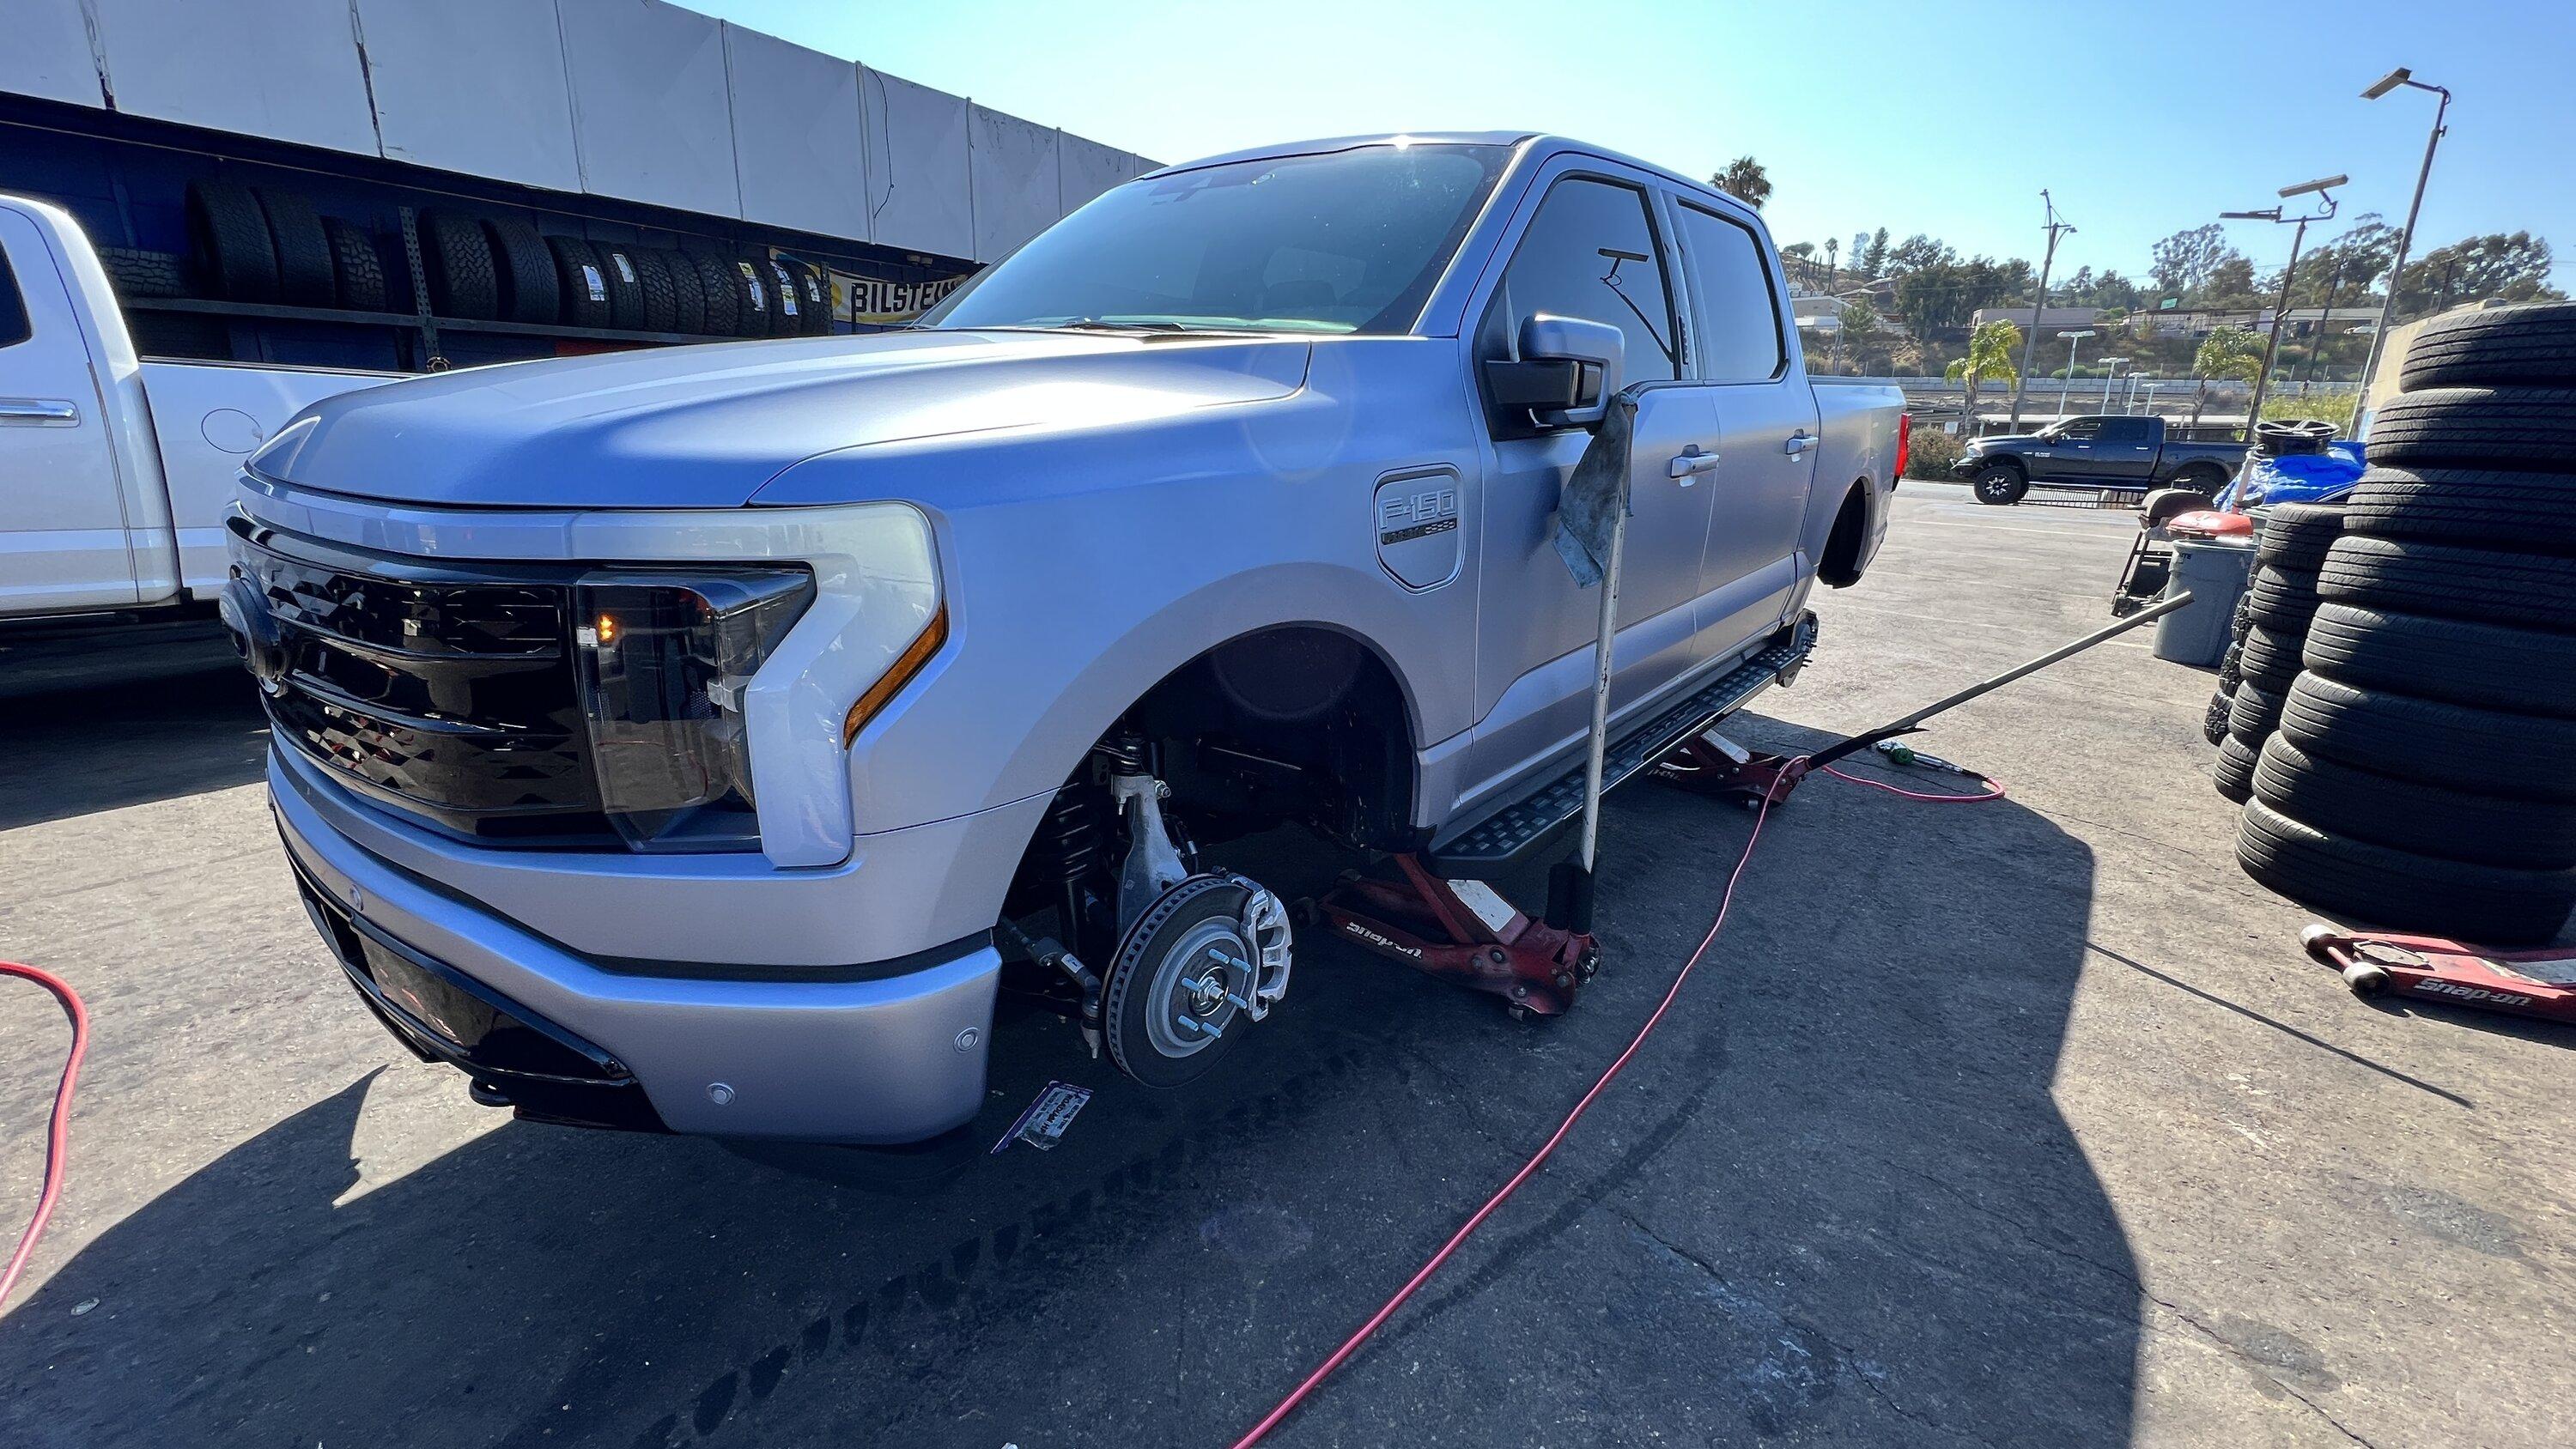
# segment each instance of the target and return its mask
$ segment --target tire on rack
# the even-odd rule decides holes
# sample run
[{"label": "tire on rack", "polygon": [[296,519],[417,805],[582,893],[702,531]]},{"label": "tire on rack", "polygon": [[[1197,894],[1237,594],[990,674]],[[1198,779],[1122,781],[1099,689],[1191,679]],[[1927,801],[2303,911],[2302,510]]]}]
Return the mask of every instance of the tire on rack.
[{"label": "tire on rack", "polygon": [[499,320],[500,310],[497,265],[489,238],[477,217],[453,211],[432,210],[421,213],[418,221],[423,265],[434,314],[464,320]]},{"label": "tire on rack", "polygon": [[2272,507],[2263,525],[2256,553],[2256,562],[2293,570],[2313,571],[2320,566],[2332,542],[2344,530],[2344,510],[2341,504],[2311,504],[2289,503]]},{"label": "tire on rack", "polygon": [[2028,493],[2029,483],[2026,473],[2020,467],[2007,463],[1994,463],[1982,468],[1971,481],[1972,495],[1978,503],[1996,506],[2016,505]]},{"label": "tire on rack", "polygon": [[703,299],[702,331],[711,336],[739,336],[740,317],[747,304],[742,278],[731,263],[722,257],[707,250],[682,251],[681,255],[698,275]]},{"label": "tire on rack", "polygon": [[503,318],[515,322],[545,325],[556,324],[562,316],[561,282],[552,250],[533,224],[522,217],[485,217],[482,222],[496,259],[498,298]]},{"label": "tire on rack", "polygon": [[2243,742],[2249,749],[2257,747],[2280,726],[2286,696],[2282,691],[2268,690],[2249,682],[2238,687],[2233,693],[2229,727],[2230,736]]},{"label": "tire on rack", "polygon": [[2384,689],[2481,708],[2576,719],[2576,633],[2520,628],[2509,625],[2386,612],[2348,603],[2325,603],[2313,619],[2304,644],[2303,666],[2342,684]]},{"label": "tire on rack", "polygon": [[2576,902],[2576,872],[2514,870],[2446,860],[2330,834],[2286,816],[2258,800],[2246,805],[2236,850],[2243,870],[2258,882],[2304,904],[2351,918],[2508,946],[2542,943],[2553,937]]},{"label": "tire on rack", "polygon": [[2310,670],[2301,674],[2281,704],[2278,729],[2304,752],[2378,774],[2479,794],[2510,790],[2526,798],[2576,804],[2576,776],[2565,769],[2566,760],[2576,755],[2576,720],[2482,708],[2338,682]]},{"label": "tire on rack", "polygon": [[2576,559],[2363,536],[2349,535],[2337,541],[2319,573],[2317,588],[2320,599],[2391,611],[2563,632],[2576,632]]},{"label": "tire on rack", "polygon": [[2239,652],[2238,669],[2243,682],[2272,693],[2285,693],[2302,669],[2303,635],[2259,625],[2250,631]]},{"label": "tire on rack", "polygon": [[2576,304],[2559,303],[2508,307],[2458,313],[2428,322],[2410,346],[2399,376],[2401,390],[2410,391],[2459,386],[2576,386]]},{"label": "tire on rack", "polygon": [[665,253],[653,248],[636,247],[625,250],[637,275],[642,330],[664,333],[677,331],[677,289]]},{"label": "tire on rack", "polygon": [[2228,723],[2232,708],[2233,690],[2223,684],[2213,694],[2204,714],[2202,725],[2203,736],[2210,744],[2217,745],[2228,739]]},{"label": "tire on rack", "polygon": [[2369,468],[2346,500],[2346,526],[2355,533],[2521,551],[2576,555],[2576,458],[2567,472],[2528,472],[2493,470]]},{"label": "tire on rack", "polygon": [[829,335],[834,319],[830,285],[821,268],[797,259],[783,259],[783,264],[794,278],[799,298],[799,331],[801,335]]},{"label": "tire on rack", "polygon": [[2254,569],[2246,598],[2248,625],[2267,625],[2287,633],[2301,630],[2319,603],[2317,571],[2284,570],[2259,565]]},{"label": "tire on rack", "polygon": [[336,302],[336,290],[330,245],[319,214],[309,199],[299,192],[278,188],[255,188],[278,262],[280,301],[290,305],[329,308]]},{"label": "tire on rack", "polygon": [[382,261],[372,238],[362,229],[337,217],[324,217],[322,225],[332,251],[335,305],[345,310],[381,312],[389,309],[389,295]]},{"label": "tire on rack", "polygon": [[130,248],[96,247],[95,251],[118,297],[124,299],[180,297],[187,294],[185,259],[178,254]]},{"label": "tire on rack", "polygon": [[661,249],[654,252],[671,283],[673,306],[673,331],[683,334],[702,334],[707,330],[704,286],[697,268],[687,255],[671,249]]},{"label": "tire on rack", "polygon": [[782,336],[786,330],[786,318],[773,269],[765,251],[747,249],[738,254],[737,271],[747,289],[738,321],[738,334],[747,337]]},{"label": "tire on rack", "polygon": [[558,235],[545,237],[555,269],[560,309],[556,320],[570,326],[586,328],[607,328],[611,323],[606,279],[592,244],[582,238]]},{"label": "tire on rack", "polygon": [[2398,394],[2380,407],[2372,420],[2368,447],[2373,463],[2498,467],[2518,470],[2565,471],[2569,457],[2576,457],[2576,389],[2531,387],[2450,387]]},{"label": "tire on rack", "polygon": [[246,303],[276,303],[280,297],[276,248],[257,197],[248,187],[224,179],[190,181],[186,190],[185,213],[192,254],[209,295]]},{"label": "tire on rack", "polygon": [[2234,803],[2243,804],[2251,797],[2253,777],[2258,755],[2256,748],[2231,733],[2219,739],[2212,767],[2212,782],[2218,794]]},{"label": "tire on rack", "polygon": [[644,330],[644,306],[641,276],[632,257],[638,249],[633,243],[593,241],[591,246],[598,259],[607,291],[611,327],[631,331]]},{"label": "tire on rack", "polygon": [[2286,735],[2276,734],[2264,743],[2252,780],[2253,796],[2282,814],[2332,834],[2437,858],[2519,869],[2563,869],[2576,865],[2576,809],[2549,802],[2456,790],[2439,785],[2384,776],[2304,752]]}]

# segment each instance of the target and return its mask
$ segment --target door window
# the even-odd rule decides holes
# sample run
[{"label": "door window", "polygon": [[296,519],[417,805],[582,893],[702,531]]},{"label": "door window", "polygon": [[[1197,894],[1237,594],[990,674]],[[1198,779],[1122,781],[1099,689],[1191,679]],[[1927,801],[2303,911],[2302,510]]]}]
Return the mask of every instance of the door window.
[{"label": "door window", "polygon": [[2060,426],[2059,436],[2063,441],[2078,442],[2091,442],[2099,435],[2101,425],[2098,419],[2085,418],[2072,420]]},{"label": "door window", "polygon": [[[1662,257],[1644,193],[1632,187],[1589,178],[1569,177],[1551,187],[1508,265],[1487,319],[1514,337],[1522,320],[1540,312],[1616,326],[1626,335],[1622,382],[1676,379],[1676,333]],[[1513,343],[1499,338],[1501,356]]]},{"label": "door window", "polygon": [[1778,310],[1760,246],[1749,228],[1686,203],[1680,209],[1680,238],[1698,323],[1695,345],[1700,378],[1725,383],[1769,381],[1782,371],[1786,357]]}]

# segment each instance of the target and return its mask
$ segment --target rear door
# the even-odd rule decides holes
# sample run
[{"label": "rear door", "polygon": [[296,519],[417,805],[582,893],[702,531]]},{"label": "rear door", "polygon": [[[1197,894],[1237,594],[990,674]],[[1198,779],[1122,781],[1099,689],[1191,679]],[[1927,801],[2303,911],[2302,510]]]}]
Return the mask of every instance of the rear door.
[{"label": "rear door", "polygon": [[2142,417],[2103,417],[2094,449],[2099,476],[2109,482],[2144,487],[2152,478],[2159,450],[2156,420]]},{"label": "rear door", "polygon": [[68,287],[35,220],[13,209],[0,208],[0,615],[106,608],[137,603],[139,596],[111,438],[96,375]]},{"label": "rear door", "polygon": [[[1502,252],[1509,259],[1478,306],[1472,365],[1514,355],[1521,323],[1536,312],[1603,323],[1625,334],[1622,383],[1659,383],[1639,405],[1633,434],[1631,509],[1619,599],[1613,703],[1619,709],[1677,678],[1702,657],[1694,610],[1713,491],[1700,471],[1673,472],[1673,459],[1712,452],[1718,447],[1717,416],[1707,391],[1682,377],[1674,260],[1651,182],[1605,162],[1569,156],[1551,164],[1534,189],[1529,217]],[[1468,798],[1505,785],[1578,743],[1588,727],[1598,593],[1576,586],[1554,547],[1556,507],[1562,483],[1592,438],[1584,428],[1539,428],[1526,410],[1490,409],[1476,672],[1478,724],[1470,753]]]},{"label": "rear door", "polygon": [[1775,627],[1789,603],[1799,575],[1798,552],[1812,487],[1820,426],[1813,391],[1805,375],[1791,368],[1787,327],[1767,247],[1749,224],[1700,199],[1678,199],[1674,210],[1693,316],[1689,364],[1716,408],[1720,462],[1710,478],[1711,517],[1701,565],[1697,620],[1705,652],[1722,653]]}]

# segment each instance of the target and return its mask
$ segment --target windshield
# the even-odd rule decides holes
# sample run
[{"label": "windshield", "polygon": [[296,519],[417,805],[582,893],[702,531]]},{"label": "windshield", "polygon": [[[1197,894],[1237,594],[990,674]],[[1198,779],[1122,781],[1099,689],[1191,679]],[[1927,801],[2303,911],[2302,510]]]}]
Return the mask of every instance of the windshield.
[{"label": "windshield", "polygon": [[1497,145],[1390,145],[1334,153],[1226,164],[1132,182],[1107,192],[971,280],[922,318],[920,325],[939,328],[1105,326],[1384,334],[1406,332],[1509,156]]}]

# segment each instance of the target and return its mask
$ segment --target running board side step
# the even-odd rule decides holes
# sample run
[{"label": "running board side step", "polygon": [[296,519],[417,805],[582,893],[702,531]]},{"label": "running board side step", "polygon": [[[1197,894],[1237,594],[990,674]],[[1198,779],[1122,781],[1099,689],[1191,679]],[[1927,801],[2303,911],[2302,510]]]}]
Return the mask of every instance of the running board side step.
[{"label": "running board side step", "polygon": [[[1805,612],[1741,664],[1610,744],[1604,759],[1604,793],[1636,775],[1740,707],[1765,688],[1794,675],[1804,665],[1815,644],[1819,625],[1813,612]],[[1562,776],[1432,845],[1424,857],[1439,876],[1480,877],[1535,857],[1581,818],[1584,806],[1585,764],[1579,757]]]}]

